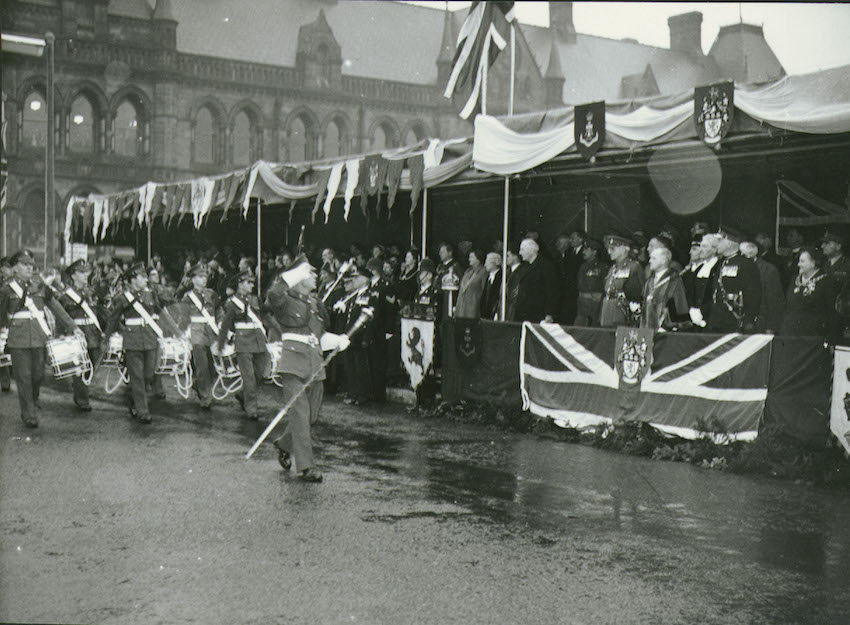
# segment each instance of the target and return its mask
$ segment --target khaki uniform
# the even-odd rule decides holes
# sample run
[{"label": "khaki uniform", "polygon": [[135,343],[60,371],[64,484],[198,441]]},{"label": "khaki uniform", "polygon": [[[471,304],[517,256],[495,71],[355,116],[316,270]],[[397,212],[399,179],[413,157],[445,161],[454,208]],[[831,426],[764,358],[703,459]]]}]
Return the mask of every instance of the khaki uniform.
[{"label": "khaki uniform", "polygon": [[[101,328],[100,321],[97,317],[97,306],[90,288],[78,290],[69,285],[59,297],[59,302],[75,323],[84,333],[90,359],[93,364],[97,362],[102,348],[103,334]],[[73,397],[76,404],[81,407],[89,408],[89,386],[84,384],[80,376],[75,376],[72,381]]]},{"label": "khaki uniform", "polygon": [[251,295],[244,299],[234,294],[225,303],[218,343],[220,351],[228,334],[231,330],[234,334],[234,346],[238,364],[242,379],[242,403],[246,413],[251,417],[256,417],[258,413],[258,389],[263,381],[269,366],[269,356],[266,344],[266,337],[259,315],[259,304],[256,296]]},{"label": "khaki uniform", "polygon": [[737,253],[731,256],[720,259],[714,271],[707,328],[708,332],[754,332],[756,328],[756,319],[760,311],[761,299],[761,278],[757,267],[753,261]]},{"label": "khaki uniform", "polygon": [[576,312],[574,326],[595,327],[599,325],[602,301],[604,296],[605,282],[608,269],[607,264],[597,258],[582,263],[578,270],[577,283],[578,300],[572,305]]},{"label": "khaki uniform", "polygon": [[615,264],[610,268],[606,277],[600,316],[600,323],[601,327],[638,326],[639,315],[632,313],[629,305],[633,303],[641,304],[643,296],[643,289],[645,273],[642,267],[636,260],[626,259]]},{"label": "khaki uniform", "polygon": [[214,323],[218,304],[218,295],[211,289],[205,288],[199,291],[193,289],[186,292],[181,301],[188,307],[190,318],[189,330],[192,347],[192,356],[194,389],[199,398],[201,406],[206,408],[210,406],[212,401],[212,381],[214,369],[210,348],[218,339],[218,335],[211,325],[210,320]]}]

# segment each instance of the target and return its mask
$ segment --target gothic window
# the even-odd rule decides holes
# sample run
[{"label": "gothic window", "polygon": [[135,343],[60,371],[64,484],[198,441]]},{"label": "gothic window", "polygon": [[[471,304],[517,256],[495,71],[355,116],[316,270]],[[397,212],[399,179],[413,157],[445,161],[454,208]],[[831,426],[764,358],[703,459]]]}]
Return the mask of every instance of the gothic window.
[{"label": "gothic window", "polygon": [[406,146],[413,145],[422,140],[427,134],[424,127],[420,122],[416,122],[409,127],[404,136],[402,144]]},{"label": "gothic window", "polygon": [[342,142],[342,134],[339,126],[336,121],[331,121],[327,126],[324,136],[323,153],[323,158],[331,158],[343,155]]},{"label": "gothic window", "polygon": [[209,108],[205,106],[198,110],[196,117],[193,130],[194,146],[193,161],[197,163],[212,163],[216,162],[216,131],[213,114]]},{"label": "gothic window", "polygon": [[316,158],[318,153],[318,133],[314,121],[306,114],[300,114],[291,119],[286,133],[285,148],[281,150],[281,155],[286,154],[286,159],[290,162],[299,162]]},{"label": "gothic window", "polygon": [[67,126],[68,130],[68,147],[75,152],[94,152],[96,143],[95,136],[96,129],[95,109],[86,95],[80,94],[74,100],[71,105]]},{"label": "gothic window", "polygon": [[233,165],[242,166],[250,165],[253,160],[253,140],[254,124],[246,111],[242,110],[235,117],[232,131]]},{"label": "gothic window", "polygon": [[21,210],[17,237],[13,237],[16,241],[18,248],[43,251],[45,240],[44,226],[45,208],[44,195],[42,191],[33,191],[26,196]]},{"label": "gothic window", "polygon": [[318,85],[321,87],[328,87],[330,84],[331,74],[331,66],[329,61],[330,53],[328,47],[324,42],[318,46],[316,53],[316,58],[318,66]]},{"label": "gothic window", "polygon": [[141,148],[143,138],[139,113],[137,108],[129,99],[125,99],[117,108],[114,121],[114,150],[117,154],[130,157],[134,157],[144,153]]},{"label": "gothic window", "polygon": [[370,150],[377,151],[397,147],[397,139],[396,130],[387,122],[383,122],[375,126],[370,141]]},{"label": "gothic window", "polygon": [[40,92],[33,91],[26,97],[22,113],[22,145],[26,147],[44,147],[46,144],[47,130],[47,105],[44,97]]}]

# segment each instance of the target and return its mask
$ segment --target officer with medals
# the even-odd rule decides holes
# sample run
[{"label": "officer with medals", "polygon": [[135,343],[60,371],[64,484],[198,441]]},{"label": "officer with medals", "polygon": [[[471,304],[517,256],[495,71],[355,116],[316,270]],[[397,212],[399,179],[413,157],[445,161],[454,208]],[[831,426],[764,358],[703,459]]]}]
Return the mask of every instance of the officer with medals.
[{"label": "officer with medals", "polygon": [[718,248],[719,260],[712,273],[711,295],[706,322],[708,331],[720,333],[738,332],[751,333],[756,331],[756,319],[760,311],[761,299],[761,278],[757,267],[754,262],[741,254],[739,248],[742,237],[740,233],[730,228],[721,228],[718,233],[719,239]]},{"label": "officer with medals", "polygon": [[235,292],[224,304],[223,316],[217,344],[219,353],[223,350],[226,338],[232,331],[234,336],[233,342],[238,365],[242,379],[242,390],[237,396],[247,416],[251,421],[259,418],[258,389],[263,381],[269,366],[269,356],[266,344],[266,332],[259,314],[260,306],[256,296],[252,295],[256,277],[249,271],[242,271],[232,281],[230,286]]},{"label": "officer with medals", "polygon": [[[370,340],[368,348],[370,379],[370,393],[372,401],[383,402],[386,396],[386,381],[388,361],[388,338],[393,332],[396,322],[396,300],[388,280],[383,271],[383,262],[376,258],[368,260],[366,267],[370,274],[369,295],[371,302],[370,306],[375,310],[375,317],[369,324],[373,329],[370,333]],[[368,331],[364,327],[363,334]]]},{"label": "officer with medals", "polygon": [[215,317],[218,306],[218,295],[211,289],[207,288],[208,267],[203,263],[197,263],[187,272],[192,287],[186,291],[181,300],[187,307],[190,315],[189,338],[192,345],[192,361],[194,380],[194,389],[200,401],[201,409],[210,410],[212,401],[212,388],[214,367],[210,347],[218,341],[219,330]]},{"label": "officer with medals", "polygon": [[637,326],[639,323],[645,273],[641,265],[630,256],[635,245],[630,239],[616,235],[608,235],[606,239],[606,247],[613,263],[606,277],[600,316],[601,327]]},{"label": "officer with medals", "polygon": [[309,482],[322,482],[322,473],[316,469],[312,446],[311,425],[318,418],[323,396],[323,381],[325,377],[320,339],[329,336],[328,343],[333,342],[341,350],[349,346],[348,336],[324,333],[328,317],[316,294],[316,271],[303,255],[299,255],[287,270],[281,273],[267,294],[265,307],[281,329],[282,357],[277,367],[285,401],[296,398],[288,413],[288,422],[282,435],[273,441],[279,452],[279,462],[285,470],[289,470],[294,459],[299,478]]},{"label": "officer with medals", "polygon": [[588,239],[583,242],[581,253],[584,260],[577,272],[577,283],[578,301],[572,305],[577,312],[574,325],[588,327],[598,326],[601,312],[601,306],[604,295],[608,264],[602,259],[603,247],[597,240]]},{"label": "officer with medals", "polygon": [[[14,274],[9,257],[2,257],[0,260],[0,289],[11,280]],[[0,391],[6,393],[11,392],[11,366],[0,366]],[[0,328],[0,330],[3,334],[0,344],[0,354],[6,353],[5,348],[7,330]]]},{"label": "officer with medals", "polygon": [[[87,349],[92,363],[97,363],[102,346],[103,334],[101,324],[95,312],[97,307],[89,282],[91,269],[87,262],[81,259],[74,262],[66,269],[68,284],[59,297],[59,302],[85,336]],[[83,383],[81,376],[75,376],[72,381],[73,397],[74,404],[83,411],[92,411],[89,399],[89,386]]]},{"label": "officer with medals", "polygon": [[[371,320],[363,330],[359,333],[343,356],[345,381],[348,395],[346,402],[358,405],[364,405],[374,398],[372,385],[373,375],[371,367],[370,351],[376,339],[375,335],[378,330],[375,320]],[[370,278],[367,270],[353,267],[344,282],[348,295],[345,300],[344,319],[343,327],[347,331],[352,328],[365,308],[377,310],[380,299],[371,291]]]},{"label": "officer with medals", "polygon": [[127,287],[115,295],[110,308],[104,342],[108,344],[109,338],[122,322],[124,360],[128,371],[131,397],[130,416],[142,423],[151,423],[151,418],[148,405],[147,388],[154,386],[154,381],[159,349],[159,339],[164,338],[163,323],[175,334],[181,333],[157,297],[147,286],[148,277],[145,266],[142,262],[135,262],[124,272],[123,277]]},{"label": "officer with medals", "polygon": [[23,250],[16,253],[10,260],[14,273],[11,280],[0,288],[0,329],[8,329],[6,348],[11,357],[13,373],[16,384],[22,420],[27,427],[38,428],[38,402],[44,369],[45,347],[52,334],[46,318],[46,308],[50,309],[57,321],[70,332],[82,337],[82,333],[55,298],[53,290],[34,271],[34,261],[29,252]]}]

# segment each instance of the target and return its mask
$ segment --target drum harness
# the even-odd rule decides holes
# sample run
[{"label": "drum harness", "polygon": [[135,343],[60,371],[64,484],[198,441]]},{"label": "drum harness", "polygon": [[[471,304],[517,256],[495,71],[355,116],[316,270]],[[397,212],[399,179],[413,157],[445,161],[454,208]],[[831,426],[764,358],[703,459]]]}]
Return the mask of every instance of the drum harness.
[{"label": "drum harness", "polygon": [[[43,311],[39,310],[30,296],[27,288],[22,288],[15,280],[8,282],[9,286],[39,325],[46,337],[50,338],[52,334],[48,325]],[[14,315],[18,315],[17,311]]]},{"label": "drum harness", "polygon": [[68,297],[84,311],[88,319],[102,332],[101,326],[96,316],[87,301],[80,296],[71,286],[66,288],[65,293]]}]

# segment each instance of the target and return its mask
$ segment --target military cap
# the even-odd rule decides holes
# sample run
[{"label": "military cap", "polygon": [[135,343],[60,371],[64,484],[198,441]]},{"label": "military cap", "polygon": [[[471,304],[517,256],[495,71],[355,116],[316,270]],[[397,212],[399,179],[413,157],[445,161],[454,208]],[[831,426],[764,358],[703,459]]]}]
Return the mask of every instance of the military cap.
[{"label": "military cap", "polygon": [[745,238],[743,234],[738,230],[731,227],[721,226],[718,230],[717,235],[725,239],[733,242],[738,243],[742,242]]},{"label": "military cap", "polygon": [[78,259],[69,265],[66,270],[66,274],[70,276],[78,272],[82,272],[89,271],[91,268],[87,262],[83,259]]},{"label": "military cap", "polygon": [[19,264],[34,265],[34,260],[32,256],[29,251],[25,250],[20,250],[12,256],[10,260],[11,266],[15,266]]},{"label": "military cap", "polygon": [[207,276],[208,270],[207,265],[203,262],[198,262],[189,269],[187,274],[190,278],[202,274]]},{"label": "military cap", "polygon": [[426,257],[421,260],[418,268],[419,272],[426,271],[430,272],[432,274],[436,272],[436,266],[433,260]]},{"label": "military cap", "polygon": [[126,269],[122,275],[123,279],[128,281],[137,275],[147,277],[147,272],[144,263],[140,261],[133,263]]},{"label": "military cap", "polygon": [[838,244],[844,246],[846,240],[840,234],[834,231],[828,231],[822,236],[821,241],[825,243],[828,242],[833,242]]},{"label": "military cap", "polygon": [[635,248],[635,242],[629,238],[618,235],[610,234],[605,237],[605,246],[608,247],[626,246],[631,248]]},{"label": "military cap", "polygon": [[286,270],[281,273],[283,280],[291,287],[299,283],[308,277],[311,272],[315,272],[315,268],[310,263],[304,254],[302,253],[295,258]]},{"label": "military cap", "polygon": [[600,253],[604,251],[604,247],[601,242],[595,239],[591,238],[584,238],[583,245]]},{"label": "military cap", "polygon": [[371,258],[366,264],[366,270],[370,272],[374,272],[379,274],[382,272],[383,264],[383,260],[376,258]]},{"label": "military cap", "polygon": [[367,268],[360,266],[353,262],[344,276],[344,279],[347,280],[362,276],[364,277],[371,278],[371,274]]},{"label": "military cap", "polygon": [[237,274],[231,278],[230,282],[230,286],[235,289],[240,283],[245,281],[253,283],[257,280],[256,279],[252,271],[244,271]]}]

